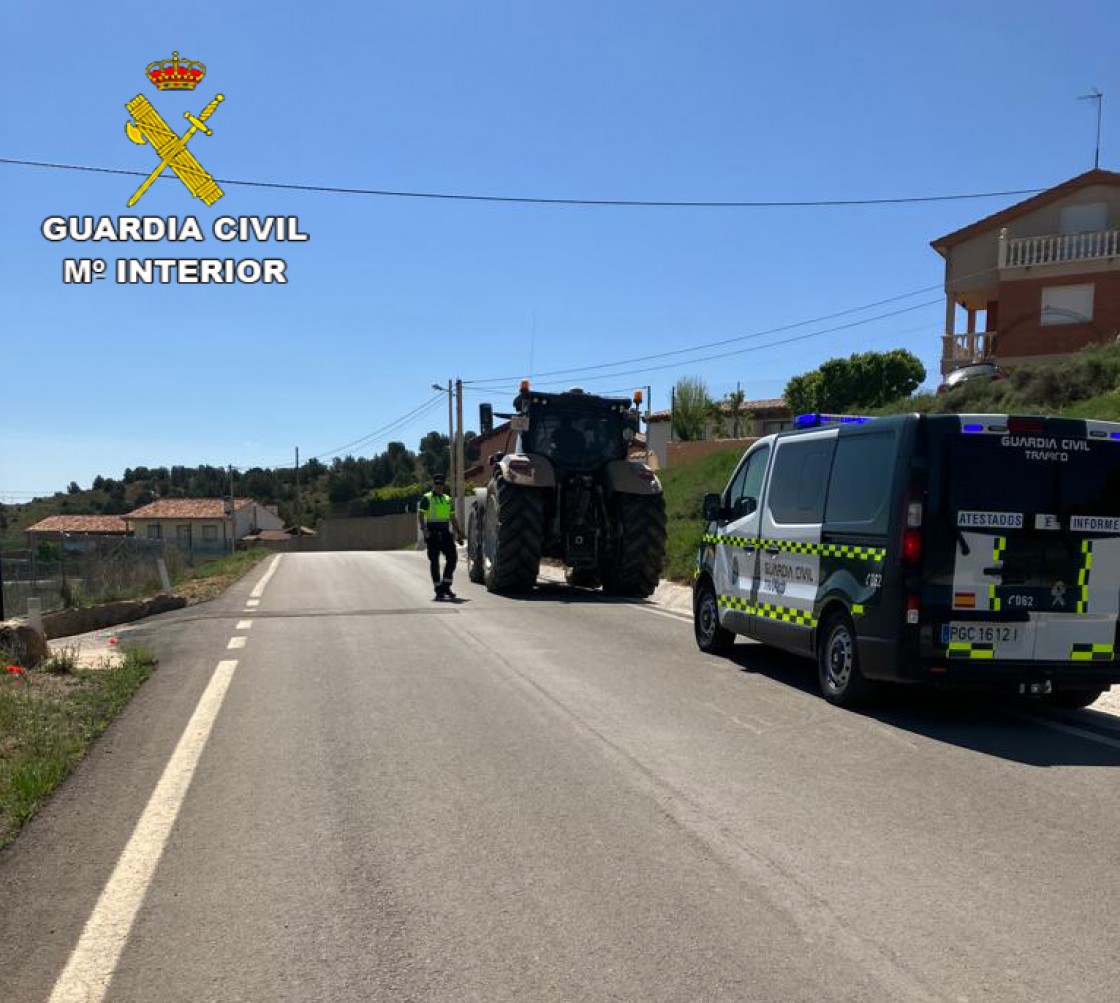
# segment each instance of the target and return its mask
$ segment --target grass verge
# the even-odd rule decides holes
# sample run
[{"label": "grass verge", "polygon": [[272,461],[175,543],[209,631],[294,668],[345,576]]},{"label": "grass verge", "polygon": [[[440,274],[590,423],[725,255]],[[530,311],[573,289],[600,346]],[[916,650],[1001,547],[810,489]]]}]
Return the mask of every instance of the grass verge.
[{"label": "grass verge", "polygon": [[193,568],[186,568],[173,578],[173,592],[187,599],[189,604],[204,602],[219,595],[265,559],[273,556],[274,552],[263,548],[237,551],[232,554],[206,562]]},{"label": "grass verge", "polygon": [[724,451],[714,453],[687,464],[658,472],[665,492],[668,537],[666,559],[661,577],[680,583],[690,583],[700,540],[705,529],[701,517],[701,505],[704,494],[722,492],[743,451],[739,447]]},{"label": "grass verge", "polygon": [[91,742],[100,735],[155,669],[155,658],[143,648],[126,649],[119,664],[107,668],[71,671],[64,662],[51,667],[51,671],[29,670],[19,674],[5,672],[0,682],[0,848],[10,842],[28,820],[81,759]]}]

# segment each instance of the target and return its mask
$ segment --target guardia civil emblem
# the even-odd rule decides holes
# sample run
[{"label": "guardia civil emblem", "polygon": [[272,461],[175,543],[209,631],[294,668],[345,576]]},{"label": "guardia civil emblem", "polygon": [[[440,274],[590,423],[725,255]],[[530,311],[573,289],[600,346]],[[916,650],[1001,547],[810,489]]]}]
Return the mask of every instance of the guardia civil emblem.
[{"label": "guardia civil emblem", "polygon": [[[146,97],[140,94],[125,105],[132,119],[124,124],[128,138],[138,145],[150,144],[161,161],[127,202],[128,207],[134,206],[158,177],[168,168],[176,175],[192,195],[210,206],[224,195],[222,189],[187,148],[188,143],[199,130],[209,137],[213,131],[205,124],[225,98],[220,93],[196,116],[187,111],[183,113],[190,126],[181,137],[168,125]],[[150,63],[145,73],[159,91],[193,91],[205,75],[206,67],[198,61],[180,60],[177,50],[170,59]]]}]

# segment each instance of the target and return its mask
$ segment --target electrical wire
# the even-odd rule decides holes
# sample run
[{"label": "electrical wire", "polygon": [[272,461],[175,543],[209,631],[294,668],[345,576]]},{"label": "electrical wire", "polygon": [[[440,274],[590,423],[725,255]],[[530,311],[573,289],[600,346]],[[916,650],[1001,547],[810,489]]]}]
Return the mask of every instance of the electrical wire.
[{"label": "electrical wire", "polygon": [[[658,208],[794,208],[841,207],[913,204],[1035,195],[1047,189],[1039,188],[973,193],[851,199],[764,200],[661,200],[572,198],[476,194],[382,189],[262,181],[226,178],[214,178],[219,183],[225,185],[333,194],[356,195],[396,198],[535,205]],[[0,157],[0,164],[51,169],[143,177],[147,177],[150,172],[76,164],[70,164],[15,158]]]},{"label": "electrical wire", "polygon": [[850,329],[869,323],[889,318],[941,303],[942,299],[936,299],[884,313],[874,317],[867,318],[805,334],[732,351],[629,370],[609,374],[612,378],[645,374],[674,368],[684,365],[694,365],[700,363],[731,358],[768,348],[781,347],[827,334]]},{"label": "electrical wire", "polygon": [[435,405],[441,402],[440,395],[446,394],[446,391],[439,391],[408,412],[389,423],[353,441],[331,450],[327,450],[308,458],[318,460],[335,455],[349,449],[362,445],[368,444],[379,437],[383,437],[400,428],[407,421],[414,418],[418,418],[434,409]]},{"label": "electrical wire", "polygon": [[[922,288],[862,305],[813,318],[755,332],[691,346],[687,348],[626,359],[608,363],[600,363],[593,366],[578,367],[540,372],[535,377],[548,377],[612,369],[637,362],[643,362],[684,355],[694,352],[759,338],[862,312],[938,289],[939,284]],[[478,385],[492,383],[506,383],[521,377],[508,376],[496,378],[488,378],[464,381],[464,384]]]}]

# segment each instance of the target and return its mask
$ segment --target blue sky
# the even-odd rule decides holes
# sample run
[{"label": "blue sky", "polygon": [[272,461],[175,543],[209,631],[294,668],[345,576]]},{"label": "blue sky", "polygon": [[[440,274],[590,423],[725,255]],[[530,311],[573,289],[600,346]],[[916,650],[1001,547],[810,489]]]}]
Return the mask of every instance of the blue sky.
[{"label": "blue sky", "polygon": [[[152,150],[127,141],[125,101],[143,93],[178,132],[220,91],[227,98],[190,148],[217,179],[410,191],[601,199],[715,201],[883,198],[1044,188],[1092,167],[1094,107],[1075,98],[1098,86],[1105,94],[1102,167],[1115,168],[1120,86],[1115,50],[1120,11],[1114,1],[881,3],[626,2],[283,2],[174,5],[5,2],[0,27],[0,80],[5,108],[0,157],[147,172],[158,163]],[[473,428],[479,400],[508,401],[520,376],[635,359],[760,332],[939,285],[942,265],[928,241],[1015,201],[1011,198],[846,208],[656,208],[518,205],[362,196],[223,185],[226,195],[208,209],[175,180],[159,179],[132,211],[125,206],[140,177],[0,164],[1,268],[6,417],[0,428],[0,501],[18,501],[138,465],[292,463],[294,449],[323,458],[429,402],[431,408],[353,451],[372,455],[395,437],[414,447],[425,430],[446,428],[446,404],[429,386],[453,377],[498,384],[468,385],[466,423]],[[866,312],[727,347],[740,350],[913,306],[905,313],[796,342],[698,363],[711,350],[534,382],[611,391],[651,384],[653,407],[665,407],[676,378],[700,375],[717,396],[741,383],[749,397],[778,396],[788,378],[836,355],[906,346],[922,359],[935,382],[944,309],[937,290]],[[308,243],[100,244],[45,241],[39,229],[46,216],[195,215],[207,233],[216,216],[297,216]],[[64,257],[284,257],[286,286],[62,284]],[[174,51],[207,64],[208,74],[193,94],[157,93],[143,69]]]}]

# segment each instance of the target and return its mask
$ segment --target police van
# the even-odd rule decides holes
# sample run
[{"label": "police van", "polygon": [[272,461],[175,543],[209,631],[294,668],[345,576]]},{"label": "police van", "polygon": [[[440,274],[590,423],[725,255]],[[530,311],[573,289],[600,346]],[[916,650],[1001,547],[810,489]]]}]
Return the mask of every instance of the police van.
[{"label": "police van", "polygon": [[707,653],[726,654],[739,634],[816,660],[822,694],[833,704],[852,707],[865,701],[882,681],[1009,687],[1069,708],[1087,706],[1120,677],[1117,624],[1120,607],[1120,423],[1076,419],[998,415],[902,415],[878,418],[816,414],[798,416],[793,430],[761,438],[746,452],[722,495],[707,495],[702,505],[706,525],[694,577],[694,628],[698,646]]}]

